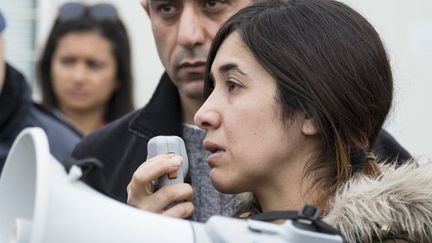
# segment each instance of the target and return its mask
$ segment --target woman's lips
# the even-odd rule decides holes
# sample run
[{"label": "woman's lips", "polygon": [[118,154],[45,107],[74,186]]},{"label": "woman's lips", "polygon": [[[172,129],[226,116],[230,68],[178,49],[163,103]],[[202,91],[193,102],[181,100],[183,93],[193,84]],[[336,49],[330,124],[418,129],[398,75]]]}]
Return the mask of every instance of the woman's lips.
[{"label": "woman's lips", "polygon": [[87,92],[86,92],[82,90],[70,90],[68,91],[67,92],[68,96],[76,98],[83,98],[87,96]]},{"label": "woman's lips", "polygon": [[212,142],[205,140],[203,143],[203,147],[210,152],[210,154],[207,159],[210,166],[212,167],[216,165],[216,161],[222,156],[225,151],[226,150],[222,147]]}]

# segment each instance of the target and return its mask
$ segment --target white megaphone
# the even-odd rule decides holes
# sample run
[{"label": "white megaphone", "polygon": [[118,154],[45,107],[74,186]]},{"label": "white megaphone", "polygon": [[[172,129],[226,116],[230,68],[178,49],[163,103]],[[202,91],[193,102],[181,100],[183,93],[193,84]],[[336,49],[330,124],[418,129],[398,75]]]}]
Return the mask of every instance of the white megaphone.
[{"label": "white megaphone", "polygon": [[80,176],[80,168],[71,169],[68,175],[64,168],[49,152],[48,142],[44,131],[39,128],[29,128],[21,132],[11,149],[0,177],[0,243],[55,243],[102,242],[106,243],[133,242],[194,242],[193,227],[190,221],[183,220],[166,217],[142,211],[118,202],[97,192],[78,180]]},{"label": "white megaphone", "polygon": [[60,163],[50,154],[47,137],[43,130],[39,128],[27,128],[19,134],[10,151],[0,177],[0,243],[120,243],[124,242],[133,243],[141,243],[145,242],[156,243],[171,242],[188,243],[196,242],[203,243],[236,242],[256,243],[260,242],[271,243],[301,242],[318,243],[342,243],[342,239],[339,235],[320,232],[306,229],[311,227],[306,219],[299,222],[292,220],[287,220],[282,226],[254,220],[242,220],[219,216],[214,216],[205,224],[167,217],[143,211],[118,202],[99,193],[79,180],[82,173],[80,168],[73,166],[68,174]]}]

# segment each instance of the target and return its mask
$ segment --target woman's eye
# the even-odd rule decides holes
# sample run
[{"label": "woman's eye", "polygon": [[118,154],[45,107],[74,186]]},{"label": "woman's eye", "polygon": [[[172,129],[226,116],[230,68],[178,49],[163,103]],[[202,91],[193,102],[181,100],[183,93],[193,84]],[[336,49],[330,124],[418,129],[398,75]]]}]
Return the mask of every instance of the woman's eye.
[{"label": "woman's eye", "polygon": [[229,92],[235,91],[236,90],[240,88],[241,86],[237,83],[233,81],[229,80],[227,82],[227,87]]},{"label": "woman's eye", "polygon": [[101,69],[103,67],[103,63],[98,61],[92,60],[91,60],[87,62],[87,66],[91,69],[96,70]]},{"label": "woman's eye", "polygon": [[71,57],[64,57],[60,58],[60,63],[66,66],[73,64],[75,61],[75,59]]}]

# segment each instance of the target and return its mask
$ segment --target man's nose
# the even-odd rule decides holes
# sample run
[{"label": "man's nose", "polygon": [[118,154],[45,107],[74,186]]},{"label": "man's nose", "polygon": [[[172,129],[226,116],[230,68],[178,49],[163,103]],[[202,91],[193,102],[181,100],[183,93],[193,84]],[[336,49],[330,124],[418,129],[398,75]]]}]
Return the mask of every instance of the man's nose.
[{"label": "man's nose", "polygon": [[206,36],[205,23],[204,19],[200,10],[193,6],[189,6],[184,8],[180,17],[179,23],[178,36],[178,43],[188,49],[192,49],[198,45],[202,45],[205,41]]}]

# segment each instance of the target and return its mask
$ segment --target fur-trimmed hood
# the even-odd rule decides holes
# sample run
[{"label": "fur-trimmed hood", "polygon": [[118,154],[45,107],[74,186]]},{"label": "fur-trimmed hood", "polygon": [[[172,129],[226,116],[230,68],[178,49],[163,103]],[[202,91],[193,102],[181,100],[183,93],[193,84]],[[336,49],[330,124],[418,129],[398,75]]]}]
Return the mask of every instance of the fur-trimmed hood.
[{"label": "fur-trimmed hood", "polygon": [[377,178],[372,178],[365,176],[360,176],[352,180],[339,190],[334,198],[324,219],[329,224],[334,226],[340,230],[348,242],[369,242],[378,241],[394,237],[408,240],[411,242],[428,243],[432,242],[432,163],[419,166],[415,163],[408,163],[399,167],[392,165],[381,165],[381,169],[382,175]]}]

